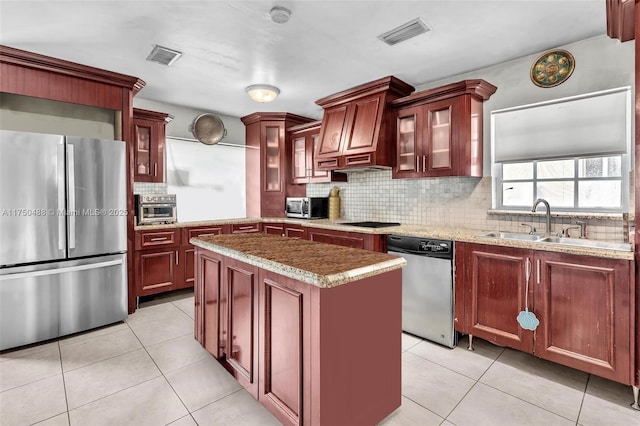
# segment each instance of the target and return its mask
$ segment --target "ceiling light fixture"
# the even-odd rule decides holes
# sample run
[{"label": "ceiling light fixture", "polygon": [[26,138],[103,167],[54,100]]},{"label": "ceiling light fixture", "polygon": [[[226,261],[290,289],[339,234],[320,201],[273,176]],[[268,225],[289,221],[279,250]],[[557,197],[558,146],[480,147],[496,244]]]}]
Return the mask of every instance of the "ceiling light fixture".
[{"label": "ceiling light fixture", "polygon": [[276,99],[276,97],[280,94],[280,90],[274,86],[263,84],[256,84],[256,85],[247,86],[246,90],[249,95],[254,101],[263,103],[266,102],[270,102]]},{"label": "ceiling light fixture", "polygon": [[289,9],[279,6],[274,6],[270,11],[271,20],[276,23],[282,24],[286,23],[290,19],[291,13]]}]

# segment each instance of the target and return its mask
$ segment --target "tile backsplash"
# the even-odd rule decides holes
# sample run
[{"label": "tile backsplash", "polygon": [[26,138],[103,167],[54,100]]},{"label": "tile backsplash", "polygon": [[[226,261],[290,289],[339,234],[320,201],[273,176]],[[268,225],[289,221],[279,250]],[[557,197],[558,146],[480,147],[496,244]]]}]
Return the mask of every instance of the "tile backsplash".
[{"label": "tile backsplash", "polygon": [[167,194],[167,183],[154,183],[138,182],[134,182],[134,194]]},{"label": "tile backsplash", "polygon": [[[391,169],[350,173],[347,182],[307,184],[307,196],[328,196],[331,188],[336,187],[340,188],[341,208],[341,219],[353,220],[393,221],[407,224],[461,227],[482,230],[516,231],[524,232],[528,229],[520,224],[527,223],[536,227],[538,231],[544,232],[545,219],[543,214],[490,212],[492,200],[491,177],[476,178],[460,177],[414,179],[391,179]],[[614,217],[600,216],[579,219],[587,221],[587,236],[594,239],[621,242],[626,239],[621,214]],[[552,217],[552,232],[556,233],[574,224],[577,218],[571,215],[559,217]]]}]

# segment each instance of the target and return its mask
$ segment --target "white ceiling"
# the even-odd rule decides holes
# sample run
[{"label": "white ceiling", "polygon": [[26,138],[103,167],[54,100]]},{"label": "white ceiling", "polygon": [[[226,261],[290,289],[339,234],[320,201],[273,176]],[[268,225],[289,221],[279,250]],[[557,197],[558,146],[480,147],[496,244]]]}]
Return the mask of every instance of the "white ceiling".
[{"label": "white ceiling", "polygon": [[[0,0],[0,44],[139,77],[147,83],[138,97],[241,117],[256,111],[285,111],[318,118],[323,114],[315,100],[362,83],[392,74],[415,86],[510,60],[606,33],[605,0],[544,0],[352,1],[274,0],[263,1],[119,0],[106,1],[92,0]],[[421,18],[433,31],[391,47],[378,40],[376,36],[417,17]],[[250,100],[244,91],[246,86],[259,83],[273,84],[281,89],[281,95],[271,104],[258,104]],[[183,56],[170,68],[145,60],[155,43],[184,52]],[[278,24],[271,21],[269,11],[275,5],[287,7],[293,12],[289,23]]]}]

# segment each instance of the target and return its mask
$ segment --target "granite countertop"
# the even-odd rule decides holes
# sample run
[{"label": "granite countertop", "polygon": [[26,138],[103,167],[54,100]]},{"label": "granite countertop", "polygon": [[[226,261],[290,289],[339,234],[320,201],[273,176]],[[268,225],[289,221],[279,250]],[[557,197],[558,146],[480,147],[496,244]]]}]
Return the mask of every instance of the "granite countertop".
[{"label": "granite countertop", "polygon": [[382,253],[310,241],[301,239],[254,233],[250,234],[221,235],[192,238],[190,243],[200,247],[261,268],[322,288],[334,287],[367,277],[402,268],[407,262],[401,257]]},{"label": "granite countertop", "polygon": [[180,222],[175,224],[159,225],[136,226],[135,230],[167,229],[194,226],[206,226],[219,224],[250,223],[258,222],[295,224],[307,227],[330,229],[348,232],[355,232],[367,234],[382,235],[390,234],[442,239],[464,242],[547,251],[571,254],[586,255],[607,258],[629,260],[634,260],[634,253],[612,249],[571,246],[546,242],[544,243],[527,241],[511,240],[478,236],[483,230],[453,227],[422,225],[406,225],[378,228],[367,228],[344,225],[343,222],[350,222],[354,220],[331,221],[327,219],[316,219],[312,220],[283,218],[238,218],[232,219],[192,222]]}]

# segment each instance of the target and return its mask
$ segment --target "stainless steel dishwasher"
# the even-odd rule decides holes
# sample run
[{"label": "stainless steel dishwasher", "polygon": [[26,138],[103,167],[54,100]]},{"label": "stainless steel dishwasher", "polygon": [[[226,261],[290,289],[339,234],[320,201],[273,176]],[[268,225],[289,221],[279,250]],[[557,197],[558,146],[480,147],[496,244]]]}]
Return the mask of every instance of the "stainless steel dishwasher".
[{"label": "stainless steel dishwasher", "polygon": [[402,271],[402,330],[407,332],[451,348],[455,347],[457,343],[457,334],[454,329],[454,314],[453,241],[417,237],[394,235],[389,235],[387,239],[388,253],[401,256],[407,261],[407,266]]}]

